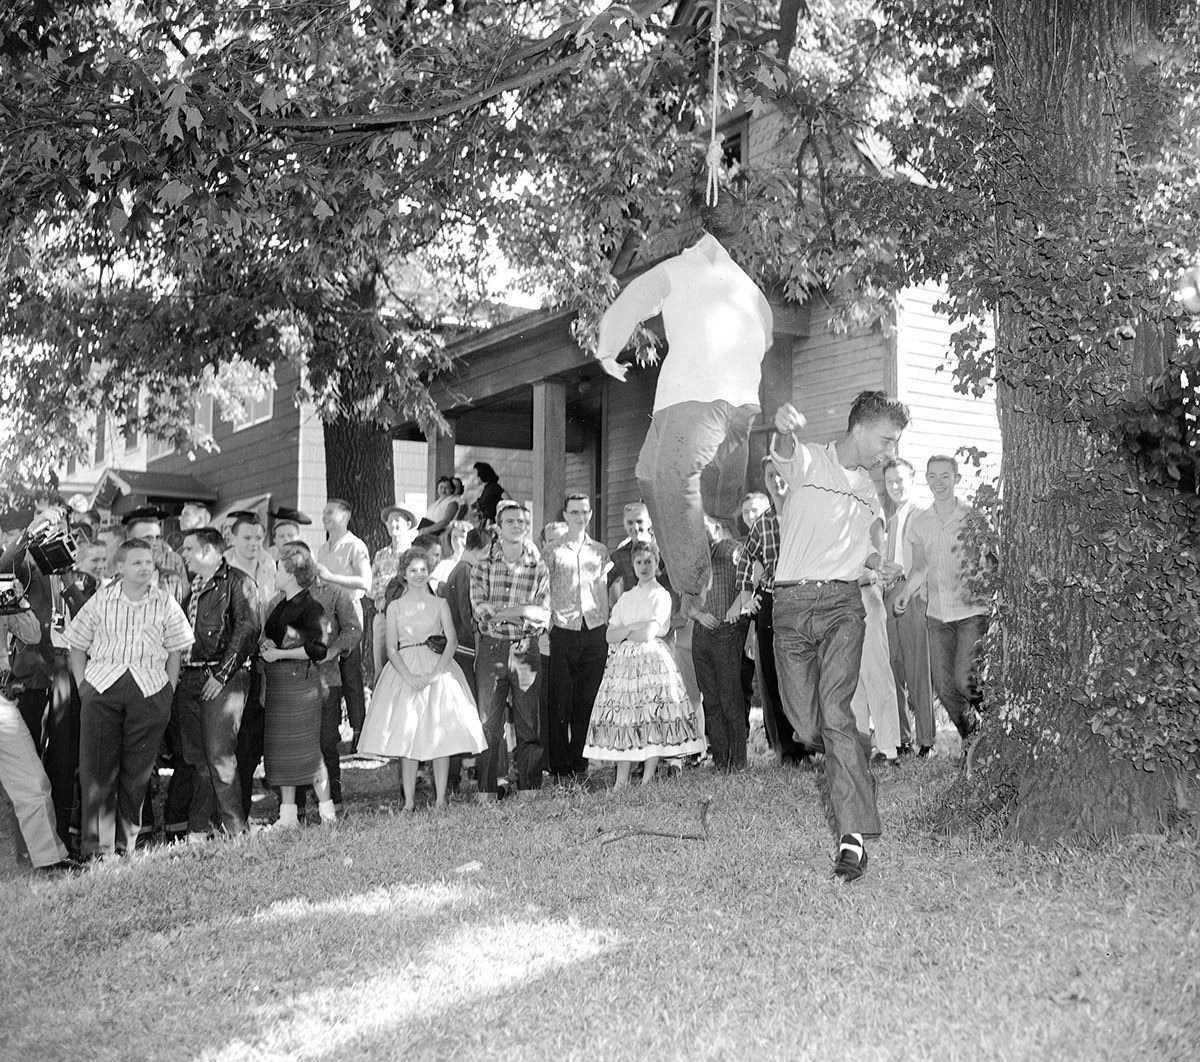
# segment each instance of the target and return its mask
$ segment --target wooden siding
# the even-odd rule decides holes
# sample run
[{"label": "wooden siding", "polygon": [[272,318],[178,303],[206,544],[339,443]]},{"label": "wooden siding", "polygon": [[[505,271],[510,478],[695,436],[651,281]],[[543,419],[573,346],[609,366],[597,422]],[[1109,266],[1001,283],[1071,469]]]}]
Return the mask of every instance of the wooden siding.
[{"label": "wooden siding", "polygon": [[655,366],[647,368],[631,367],[624,383],[606,377],[604,396],[602,515],[597,525],[603,532],[603,541],[613,546],[623,538],[623,508],[626,503],[640,500],[641,496],[635,473],[637,459],[650,424],[659,369]]},{"label": "wooden siding", "polygon": [[793,371],[793,402],[809,421],[800,436],[803,441],[826,443],[836,438],[845,431],[847,415],[854,398],[865,389],[886,389],[891,371],[892,345],[881,328],[845,333],[835,333],[830,323],[831,305],[818,301],[812,307],[808,336],[798,339],[794,348]]},{"label": "wooden siding", "polygon": [[290,506],[297,505],[299,467],[300,417],[296,401],[297,369],[281,363],[277,370],[277,387],[271,420],[236,432],[229,423],[219,419],[214,423],[213,436],[218,449],[211,451],[195,451],[194,457],[178,452],[147,462],[147,471],[190,474],[214,487],[218,494],[218,507],[240,498],[270,493],[275,503]]},{"label": "wooden siding", "polygon": [[904,291],[898,301],[896,337],[899,397],[909,405],[913,420],[901,443],[901,454],[915,465],[918,498],[929,499],[924,483],[924,466],[930,455],[937,453],[954,454],[959,446],[974,445],[988,454],[980,470],[960,461],[963,478],[962,490],[970,495],[981,480],[989,480],[998,475],[1001,444],[993,391],[981,399],[955,392],[949,346],[952,327],[945,316],[934,312],[933,306],[944,294],[938,287],[931,285]]},{"label": "wooden siding", "polygon": [[[313,519],[313,524],[301,527],[301,538],[314,549],[318,548],[326,539],[320,517],[327,498],[324,436],[323,425],[318,415],[316,405],[304,402],[297,411],[298,428],[297,463],[297,508]],[[278,414],[280,395],[276,395],[276,410]]]}]

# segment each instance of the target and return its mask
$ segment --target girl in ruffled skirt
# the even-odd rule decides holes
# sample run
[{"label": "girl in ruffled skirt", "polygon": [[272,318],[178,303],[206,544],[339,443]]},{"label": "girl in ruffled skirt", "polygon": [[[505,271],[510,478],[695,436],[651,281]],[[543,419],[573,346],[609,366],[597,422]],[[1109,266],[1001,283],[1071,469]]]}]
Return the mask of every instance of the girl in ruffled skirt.
[{"label": "girl in ruffled skirt", "polygon": [[631,558],[639,583],[619,597],[610,617],[607,632],[609,648],[604,676],[594,705],[583,755],[590,759],[617,762],[616,788],[627,786],[632,763],[644,762],[643,785],[653,781],[660,757],[678,757],[703,752],[706,745],[669,646],[661,638],[669,633],[672,605],[669,593],[657,582],[658,550],[652,542],[638,542],[632,547]]}]

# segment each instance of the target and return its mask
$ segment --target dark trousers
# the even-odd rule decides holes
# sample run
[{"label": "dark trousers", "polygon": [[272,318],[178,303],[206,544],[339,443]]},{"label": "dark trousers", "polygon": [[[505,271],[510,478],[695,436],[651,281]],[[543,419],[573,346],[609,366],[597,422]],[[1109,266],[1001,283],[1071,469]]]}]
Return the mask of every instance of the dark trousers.
[{"label": "dark trousers", "polygon": [[255,659],[251,668],[248,692],[238,733],[237,756],[237,771],[241,794],[243,817],[249,822],[252,805],[254,775],[263,757],[265,726],[264,678],[261,661]]},{"label": "dark trousers", "polygon": [[347,718],[356,738],[363,726],[366,708],[361,644],[356,644],[354,649],[339,660],[339,667],[342,678],[342,695],[345,701]]},{"label": "dark trousers", "polygon": [[692,637],[692,654],[698,683],[703,697],[706,735],[715,767],[725,771],[743,769],[746,765],[748,730],[748,716],[741,676],[741,662],[748,630],[748,619],[734,624],[722,624],[712,631],[696,622]]},{"label": "dark trousers", "polygon": [[558,776],[587,771],[587,764],[583,751],[594,702],[603,677],[608,651],[606,636],[607,625],[589,629],[573,630],[554,627],[550,631],[549,711],[547,741],[550,773]]},{"label": "dark trousers", "polygon": [[477,644],[476,673],[477,703],[487,748],[476,761],[479,793],[496,794],[500,751],[504,738],[505,708],[511,702],[512,719],[516,735],[516,747],[513,757],[517,772],[517,787],[521,790],[536,790],[542,787],[542,760],[543,750],[539,701],[540,673],[540,655],[537,637],[532,635],[512,641],[480,634]]},{"label": "dark trousers", "polygon": [[187,828],[192,832],[207,833],[210,827],[217,827],[230,834],[238,834],[246,830],[246,819],[242,806],[242,791],[237,769],[238,737],[249,685],[249,674],[244,670],[236,672],[215,699],[205,700],[202,695],[208,676],[204,670],[184,669],[175,696],[174,713],[178,723],[182,760],[190,770],[193,780],[191,798],[187,813]]},{"label": "dark trousers", "polygon": [[44,769],[51,786],[56,822],[56,831],[64,843],[71,847],[71,833],[80,829],[80,805],[78,776],[80,729],[80,701],[78,691],[69,670],[67,651],[56,650],[55,666],[52,672],[45,726]]},{"label": "dark trousers", "polygon": [[342,689],[338,686],[329,686],[322,707],[320,738],[321,753],[328,773],[331,797],[334,802],[339,804],[343,801],[339,747],[340,742],[341,704]]},{"label": "dark trousers", "polygon": [[874,782],[868,763],[869,735],[859,733],[851,702],[858,684],[865,628],[865,609],[858,583],[825,583],[775,587],[774,613],[775,653],[782,703],[799,741],[826,754],[824,763],[833,815],[839,835],[857,833],[867,837],[879,836],[880,828]]},{"label": "dark trousers", "polygon": [[134,849],[141,824],[143,800],[171,711],[172,691],[169,683],[147,698],[127,671],[104,692],[96,691],[86,680],[81,687],[80,778],[82,801],[81,854],[86,857]]},{"label": "dark trousers", "polygon": [[956,621],[944,622],[928,616],[929,651],[933,688],[951,720],[961,736],[965,737],[973,731],[977,721],[977,712],[981,697],[977,684],[977,669],[979,650],[988,626],[988,616],[982,615],[969,617]]},{"label": "dark trousers", "polygon": [[807,750],[795,740],[792,726],[783,710],[775,659],[773,613],[773,593],[759,590],[760,607],[754,616],[757,638],[756,670],[763,709],[764,726],[770,747],[786,762],[793,762],[801,758]]},{"label": "dark trousers", "polygon": [[45,746],[45,723],[50,692],[48,687],[27,688],[16,696],[16,702],[19,713],[29,730],[39,757],[43,754]]},{"label": "dark trousers", "polygon": [[[197,782],[197,771],[195,765],[185,760],[179,715],[178,703],[173,701],[170,717],[164,735],[160,752],[172,769],[163,806],[163,829],[168,838],[186,833],[188,829],[189,814],[195,794]],[[152,822],[152,810],[148,790],[143,819]]]}]

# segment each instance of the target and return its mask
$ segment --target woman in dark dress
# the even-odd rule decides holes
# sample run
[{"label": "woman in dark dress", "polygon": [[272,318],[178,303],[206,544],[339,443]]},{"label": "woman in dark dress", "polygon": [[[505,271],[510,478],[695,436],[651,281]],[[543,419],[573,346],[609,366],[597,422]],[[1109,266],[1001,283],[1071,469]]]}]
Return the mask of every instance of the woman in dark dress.
[{"label": "woman in dark dress", "polygon": [[305,548],[290,543],[281,547],[276,587],[284,596],[267,617],[259,653],[265,663],[265,693],[266,721],[264,751],[267,783],[280,789],[279,826],[298,826],[296,787],[312,785],[317,796],[322,823],[332,823],[336,817],[327,771],[319,748],[322,706],[327,690],[319,665],[326,655],[332,629],[321,604],[308,592],[317,576],[316,562]]},{"label": "woman in dark dress", "polygon": [[479,515],[481,526],[489,526],[495,523],[497,504],[507,496],[499,481],[498,475],[490,464],[481,461],[475,463],[473,467],[483,486],[474,506]]}]

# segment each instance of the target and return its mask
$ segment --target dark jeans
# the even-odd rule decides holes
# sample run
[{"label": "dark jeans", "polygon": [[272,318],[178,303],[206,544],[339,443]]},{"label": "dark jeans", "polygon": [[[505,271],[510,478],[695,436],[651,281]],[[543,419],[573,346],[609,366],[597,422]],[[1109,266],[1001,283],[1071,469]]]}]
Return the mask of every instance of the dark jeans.
[{"label": "dark jeans", "polygon": [[[197,783],[197,771],[195,765],[185,760],[177,701],[173,702],[171,713],[164,735],[160,752],[169,764],[171,771],[163,806],[163,829],[168,838],[186,833],[189,827],[189,818]],[[153,813],[148,790],[143,819],[153,824]]]},{"label": "dark jeans", "polygon": [[880,835],[874,783],[867,760],[871,737],[858,731],[851,701],[858,684],[865,627],[865,609],[858,583],[826,582],[775,587],[774,611],[775,655],[783,707],[799,740],[808,746],[825,752],[824,767],[829,786],[829,797],[838,834],[858,833],[868,838]]},{"label": "dark jeans", "polygon": [[44,769],[51,786],[56,820],[56,831],[65,844],[72,846],[71,833],[80,829],[80,804],[78,775],[80,728],[80,701],[78,691],[69,670],[67,650],[56,650],[55,666],[52,673],[45,727]]},{"label": "dark jeans", "polygon": [[606,637],[607,625],[589,629],[573,630],[554,627],[550,632],[549,721],[547,737],[550,773],[557,776],[586,771],[588,765],[583,752],[592,711],[604,672],[608,651]]},{"label": "dark jeans", "polygon": [[237,757],[237,771],[241,793],[243,817],[249,822],[252,805],[254,775],[263,757],[265,726],[264,681],[263,664],[256,659],[251,666],[248,691],[238,734]]},{"label": "dark jeans", "polygon": [[894,601],[905,585],[901,581],[885,595],[890,662],[895,682],[902,744],[913,745],[913,725],[910,721],[910,712],[915,725],[916,744],[923,747],[932,747],[936,738],[925,599],[919,595],[913,597],[904,613],[897,617],[893,610]]},{"label": "dark jeans", "polygon": [[357,741],[357,736],[362,729],[366,708],[361,644],[356,644],[353,650],[340,659],[339,666],[342,677],[342,695],[345,701],[347,718]]},{"label": "dark jeans", "polygon": [[675,593],[704,596],[711,582],[711,547],[704,523],[705,512],[719,520],[736,520],[745,487],[750,428],[760,408],[756,404],[734,407],[724,400],[712,402],[684,401],[655,412],[635,469],[642,496],[649,508],[657,541]]},{"label": "dark jeans", "polygon": [[102,693],[85,681],[81,689],[80,778],[82,799],[81,854],[85,857],[134,850],[141,825],[143,800],[171,711],[172,691],[169,683],[149,697],[144,695],[128,671]]},{"label": "dark jeans", "polygon": [[39,757],[43,754],[45,747],[45,723],[50,692],[46,686],[26,689],[17,695],[16,702],[19,713],[29,730]]},{"label": "dark jeans", "polygon": [[192,793],[187,815],[187,827],[191,832],[206,833],[213,825],[230,834],[237,834],[246,830],[246,819],[242,806],[242,792],[237,769],[238,737],[249,685],[249,673],[244,670],[236,672],[217,698],[205,700],[201,693],[208,677],[204,670],[184,669],[175,696],[174,712],[177,717],[183,762],[190,768],[193,778]]},{"label": "dark jeans", "polygon": [[540,656],[537,636],[529,636],[511,641],[480,634],[477,645],[476,668],[477,703],[487,748],[476,760],[479,793],[496,794],[500,748],[504,741],[505,709],[511,698],[512,719],[517,742],[513,757],[517,772],[517,787],[521,790],[536,790],[542,787],[542,757],[543,751],[539,702]]},{"label": "dark jeans", "polygon": [[763,709],[764,726],[770,747],[786,762],[793,762],[801,758],[807,750],[795,740],[792,726],[784,712],[781,699],[775,658],[773,616],[773,594],[768,591],[758,591],[760,606],[754,616],[757,638],[756,670]]},{"label": "dark jeans", "polygon": [[747,711],[741,677],[741,663],[750,622],[744,619],[735,624],[722,624],[712,631],[696,622],[692,637],[692,654],[697,679],[703,698],[706,733],[715,768],[725,771],[742,769],[746,766],[748,731]]},{"label": "dark jeans", "polygon": [[977,669],[980,646],[987,631],[989,619],[985,614],[950,622],[944,622],[928,616],[929,649],[933,688],[951,720],[962,737],[969,735],[977,723],[977,712],[981,697],[977,684]]}]

